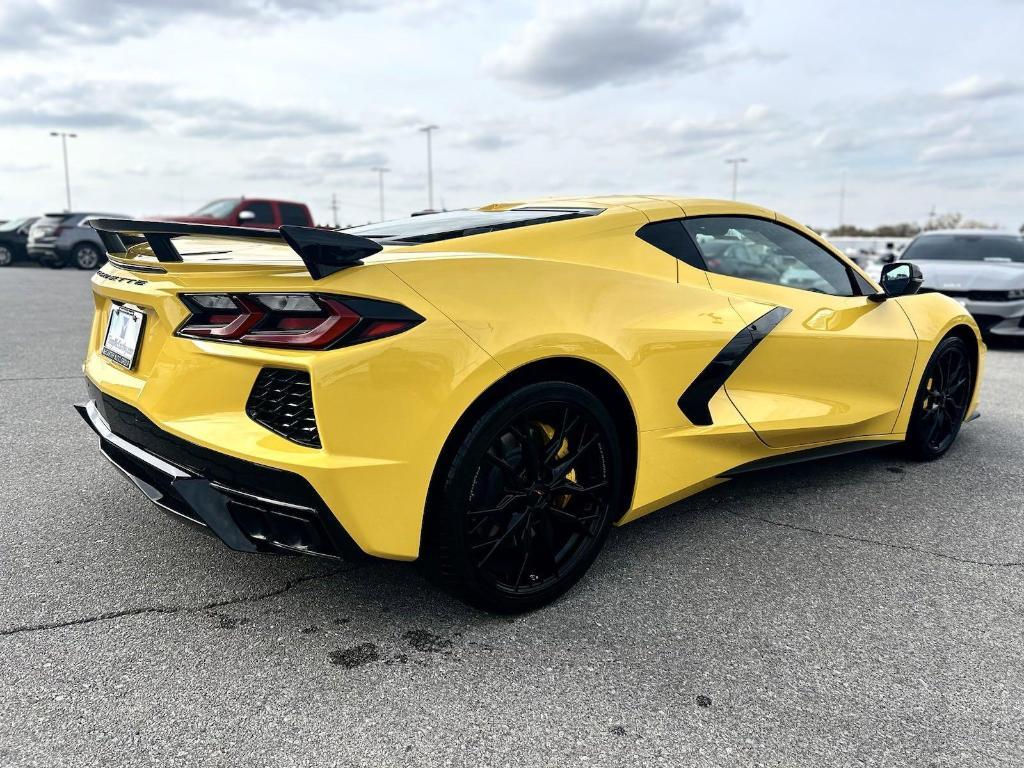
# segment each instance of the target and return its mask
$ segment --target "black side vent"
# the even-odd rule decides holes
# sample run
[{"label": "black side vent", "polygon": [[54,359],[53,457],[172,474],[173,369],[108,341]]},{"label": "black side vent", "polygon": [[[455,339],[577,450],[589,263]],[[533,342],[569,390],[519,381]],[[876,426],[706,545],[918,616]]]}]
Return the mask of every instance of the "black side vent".
[{"label": "black side vent", "polygon": [[257,377],[246,406],[246,413],[253,420],[292,442],[311,447],[320,448],[321,444],[314,414],[309,373],[289,369],[263,368]]}]

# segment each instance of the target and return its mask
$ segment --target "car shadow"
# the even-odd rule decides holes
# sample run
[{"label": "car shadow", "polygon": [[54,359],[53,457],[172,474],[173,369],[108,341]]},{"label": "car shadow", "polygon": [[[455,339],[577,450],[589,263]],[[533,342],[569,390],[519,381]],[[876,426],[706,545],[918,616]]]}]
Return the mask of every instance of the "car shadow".
[{"label": "car shadow", "polygon": [[1024,350],[1024,337],[1015,337],[989,336],[984,339],[987,347],[991,350]]},{"label": "car shadow", "polygon": [[[329,626],[337,619],[375,635],[399,622],[406,632],[424,631],[440,637],[451,637],[454,632],[468,633],[511,622],[555,620],[543,618],[568,611],[580,615],[593,615],[607,599],[607,588],[628,582],[632,576],[649,570],[651,562],[677,552],[682,540],[690,550],[707,549],[734,538],[737,515],[731,510],[758,504],[766,497],[778,499],[802,494],[814,487],[862,486],[869,479],[876,484],[899,483],[905,462],[897,450],[884,448],[862,453],[824,459],[803,465],[798,473],[789,467],[760,470],[666,507],[641,520],[613,530],[595,566],[579,585],[549,607],[518,617],[492,615],[460,603],[427,580],[414,563],[373,560],[342,567],[342,572],[309,586],[301,600],[293,600],[281,610],[294,615],[296,623],[306,626]],[[693,590],[701,589],[699,574],[694,574]]]}]

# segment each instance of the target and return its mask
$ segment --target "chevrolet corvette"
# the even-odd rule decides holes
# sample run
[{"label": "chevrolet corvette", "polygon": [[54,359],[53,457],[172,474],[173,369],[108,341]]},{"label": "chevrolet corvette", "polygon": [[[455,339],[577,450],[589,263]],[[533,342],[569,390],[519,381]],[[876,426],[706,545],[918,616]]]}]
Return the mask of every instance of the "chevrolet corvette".
[{"label": "chevrolet corvette", "polygon": [[417,560],[436,583],[475,606],[502,613],[529,610],[550,602],[576,583],[592,564],[611,529],[738,475],[769,467],[897,443],[918,460],[936,460],[949,450],[964,423],[976,417],[985,348],[976,323],[960,304],[939,293],[917,293],[923,275],[912,262],[887,264],[878,283],[813,231],[773,211],[736,202],[644,196],[507,203],[431,214],[337,231],[285,225],[276,230],[122,219],[93,219],[110,259],[92,278],[95,313],[84,369],[90,396],[77,409],[98,436],[101,452],[158,506],[242,551]]}]

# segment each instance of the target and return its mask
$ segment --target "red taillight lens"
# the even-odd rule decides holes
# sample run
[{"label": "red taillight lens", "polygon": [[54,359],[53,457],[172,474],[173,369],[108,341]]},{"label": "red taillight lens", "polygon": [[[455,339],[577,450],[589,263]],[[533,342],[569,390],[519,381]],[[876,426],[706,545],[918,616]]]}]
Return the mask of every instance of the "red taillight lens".
[{"label": "red taillight lens", "polygon": [[402,305],[383,301],[318,294],[182,294],[180,298],[191,313],[177,331],[178,336],[236,342],[241,344],[308,349],[321,349],[352,344],[393,335],[409,329],[424,319]]}]

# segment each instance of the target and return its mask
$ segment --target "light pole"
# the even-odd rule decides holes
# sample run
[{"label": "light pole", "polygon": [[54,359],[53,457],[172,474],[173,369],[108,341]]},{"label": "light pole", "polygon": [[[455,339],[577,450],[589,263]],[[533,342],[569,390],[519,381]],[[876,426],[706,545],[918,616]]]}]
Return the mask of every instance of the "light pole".
[{"label": "light pole", "polygon": [[747,162],[747,158],[740,158],[731,158],[725,160],[726,164],[731,164],[733,169],[732,174],[732,199],[737,200],[737,193],[738,171],[739,164]]},{"label": "light pole", "polygon": [[384,173],[389,172],[390,168],[377,166],[370,169],[378,174],[379,199],[380,215],[380,221],[385,221],[385,216],[384,189],[383,180]]},{"label": "light pole", "polygon": [[77,138],[77,134],[70,132],[63,132],[51,131],[50,135],[54,137],[61,137],[64,169],[66,192],[67,211],[70,212],[72,208],[69,175],[68,157],[67,148],[67,138]]},{"label": "light pole", "polygon": [[440,128],[439,126],[431,124],[418,129],[426,134],[427,158],[428,192],[428,210],[434,210],[433,183],[432,150],[432,132]]},{"label": "light pole", "polygon": [[844,227],[845,211],[846,183],[846,171],[844,170],[841,175],[841,179],[839,199],[839,228]]}]

